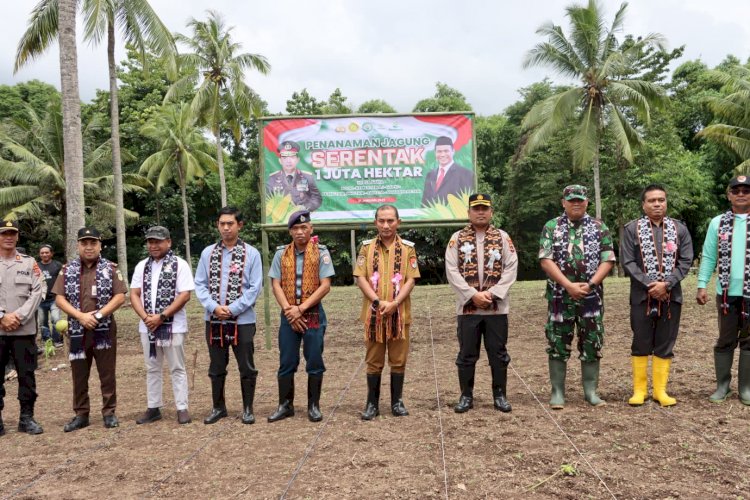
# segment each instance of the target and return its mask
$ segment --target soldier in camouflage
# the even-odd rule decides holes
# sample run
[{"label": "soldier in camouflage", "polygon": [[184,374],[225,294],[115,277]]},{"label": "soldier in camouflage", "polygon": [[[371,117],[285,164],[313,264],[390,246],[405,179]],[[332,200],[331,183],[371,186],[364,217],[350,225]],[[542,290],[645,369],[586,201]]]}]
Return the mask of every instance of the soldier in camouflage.
[{"label": "soldier in camouflage", "polygon": [[570,356],[574,330],[578,335],[578,348],[582,369],[582,380],[586,401],[595,407],[606,403],[596,395],[599,376],[599,363],[603,341],[603,281],[614,265],[615,255],[609,230],[603,222],[586,214],[588,203],[586,187],[579,185],[570,185],[564,189],[562,198],[563,214],[547,222],[542,231],[539,254],[540,264],[548,277],[546,296],[548,303],[548,321],[545,328],[548,342],[549,368],[552,390],[550,404],[553,409],[564,408],[564,392],[567,360]]}]

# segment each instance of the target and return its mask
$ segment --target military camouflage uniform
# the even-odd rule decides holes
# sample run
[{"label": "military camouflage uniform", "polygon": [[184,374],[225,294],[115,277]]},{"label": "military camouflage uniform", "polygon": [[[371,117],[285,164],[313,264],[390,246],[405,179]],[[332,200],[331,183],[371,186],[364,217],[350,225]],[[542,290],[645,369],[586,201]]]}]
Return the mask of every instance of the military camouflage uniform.
[{"label": "military camouflage uniform", "polygon": [[[553,289],[554,281],[548,278],[546,294],[550,314],[545,329],[549,345],[547,351],[551,359],[569,360],[574,332],[577,326],[579,359],[586,362],[595,361],[602,357],[601,352],[603,344],[603,306],[600,312],[592,317],[585,317],[583,312],[584,300],[573,301],[567,292],[563,292],[562,322],[552,322]],[[588,282],[583,245],[583,223],[570,221],[569,233],[570,251],[562,273],[572,282]],[[545,223],[540,240],[539,259],[554,259],[555,231],[557,224],[557,217]],[[601,240],[600,255],[600,262],[615,262],[612,239],[608,228],[602,221],[595,221],[600,227]],[[593,292],[603,299],[603,287],[600,283]]]}]

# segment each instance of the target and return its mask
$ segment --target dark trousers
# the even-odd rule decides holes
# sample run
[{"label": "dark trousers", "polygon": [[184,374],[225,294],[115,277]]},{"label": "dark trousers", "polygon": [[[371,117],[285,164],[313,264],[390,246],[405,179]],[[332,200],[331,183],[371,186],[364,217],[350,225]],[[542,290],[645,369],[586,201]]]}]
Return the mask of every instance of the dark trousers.
[{"label": "dark trousers", "polygon": [[5,379],[4,374],[5,368],[9,360],[14,360],[18,376],[18,398],[22,411],[25,407],[32,410],[37,397],[35,377],[35,370],[37,366],[37,359],[35,339],[35,335],[14,336],[0,335],[0,375],[0,412],[4,407],[4,399],[6,392],[4,386]]},{"label": "dark trousers", "polygon": [[325,371],[325,366],[323,361],[324,339],[326,328],[326,317],[323,308],[319,307],[320,322],[322,326],[318,328],[306,330],[304,334],[299,333],[294,331],[284,315],[281,315],[279,331],[279,350],[280,366],[278,372],[278,377],[283,377],[291,375],[296,372],[300,361],[300,344],[302,343],[307,375],[322,375]]},{"label": "dark trousers", "polygon": [[62,340],[61,336],[55,328],[55,322],[60,319],[60,313],[55,304],[55,299],[48,300],[45,300],[40,303],[38,311],[38,322],[41,333],[42,341],[52,338],[54,343],[61,342]]},{"label": "dark trousers", "polygon": [[[255,379],[258,372],[254,364],[254,337],[256,329],[256,324],[242,324],[237,326],[238,330],[238,340],[237,345],[231,344],[238,367],[241,380]],[[229,360],[229,345],[225,344],[223,347],[217,344],[212,345],[210,341],[210,330],[211,326],[210,322],[206,322],[206,339],[208,346],[210,362],[208,374],[212,380],[225,380],[227,373],[227,367]]]},{"label": "dark trousers", "polygon": [[722,303],[722,296],[717,295],[716,300],[718,319],[719,336],[713,350],[718,353],[725,352],[733,352],[735,348],[739,345],[740,349],[746,351],[750,351],[750,322],[743,322],[741,317],[743,297],[733,296],[728,296],[728,302],[729,308],[728,313],[724,315],[721,307]]},{"label": "dark trousers", "polygon": [[663,304],[660,318],[652,318],[647,315],[647,307],[646,303],[631,305],[630,322],[633,333],[633,339],[631,349],[631,356],[643,356],[654,355],[661,358],[670,358],[674,357],[673,350],[677,338],[681,314],[681,304],[673,302],[669,304],[669,309]]},{"label": "dark trousers", "polygon": [[484,344],[490,367],[494,369],[507,367],[511,360],[506,348],[508,325],[507,315],[457,315],[457,335],[459,343],[459,352],[455,364],[460,368],[467,368],[474,367],[478,359],[482,338],[484,338]]},{"label": "dark trousers", "polygon": [[71,368],[73,383],[73,404],[76,415],[88,416],[90,412],[90,401],[88,392],[91,367],[94,360],[96,361],[96,366],[99,377],[102,396],[102,416],[114,415],[116,407],[116,355],[117,347],[116,328],[111,328],[108,335],[112,346],[107,349],[95,349],[94,332],[86,331],[84,338],[85,359],[71,360]]}]

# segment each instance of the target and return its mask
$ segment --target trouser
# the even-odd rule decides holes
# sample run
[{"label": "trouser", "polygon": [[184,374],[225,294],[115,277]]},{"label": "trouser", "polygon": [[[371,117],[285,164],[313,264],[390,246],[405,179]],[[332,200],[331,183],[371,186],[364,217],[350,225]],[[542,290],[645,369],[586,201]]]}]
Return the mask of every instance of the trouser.
[{"label": "trouser", "polygon": [[[577,330],[577,347],[580,360],[586,362],[596,361],[602,357],[603,339],[604,334],[603,321],[603,309],[593,317],[584,317],[584,300],[563,304],[562,315],[562,322],[553,321],[550,313],[545,328],[548,345],[546,351],[550,358],[567,362],[571,354],[574,334]],[[552,307],[551,301],[548,308]]]},{"label": "trouser", "polygon": [[[37,358],[35,340],[35,335],[14,336],[6,335],[0,335],[0,364],[2,373],[9,360],[14,360],[18,377],[18,399],[22,408],[26,406],[33,408],[34,403],[37,398],[35,376],[35,371],[37,367]],[[5,377],[0,376],[0,413],[4,407],[4,399],[6,392],[4,387]]]},{"label": "trouser", "polygon": [[630,322],[633,333],[633,338],[631,349],[631,356],[646,356],[653,355],[665,359],[674,357],[673,350],[678,335],[681,312],[681,304],[673,302],[667,308],[663,304],[661,314],[658,318],[652,318],[647,315],[646,303],[631,305]]},{"label": "trouser", "polygon": [[146,368],[147,402],[148,408],[162,408],[163,375],[162,370],[164,359],[166,358],[170,371],[175,404],[177,410],[184,410],[188,408],[188,381],[185,365],[184,344],[185,333],[172,333],[171,346],[155,346],[156,358],[149,357],[150,345],[147,332],[140,334]]},{"label": "trouser", "polygon": [[459,343],[459,352],[455,364],[460,368],[473,368],[478,360],[482,338],[484,338],[484,344],[490,367],[494,370],[507,367],[511,360],[506,348],[508,329],[507,314],[498,314],[494,315],[457,315],[457,335]]},{"label": "trouser", "polygon": [[55,343],[57,343],[62,341],[61,337],[55,328],[55,325],[60,318],[60,311],[55,302],[55,299],[49,299],[41,302],[37,312],[37,319],[39,327],[41,331],[41,337],[44,342],[51,337]]},{"label": "trouser", "polygon": [[[231,344],[232,350],[236,359],[241,380],[255,380],[258,372],[254,364],[254,338],[256,327],[255,323],[237,325],[238,331],[238,340],[237,345]],[[206,339],[208,346],[210,362],[208,374],[212,381],[222,381],[226,378],[229,359],[229,345],[225,344],[223,347],[219,345],[212,345],[210,341],[210,333],[211,324],[207,320],[206,325]]]},{"label": "trouser", "polygon": [[114,415],[116,407],[116,363],[117,341],[116,330],[112,327],[108,334],[111,345],[109,349],[95,349],[94,332],[86,331],[84,335],[84,345],[85,359],[70,360],[73,383],[73,408],[76,414],[82,416],[88,416],[90,412],[90,402],[88,393],[90,372],[93,361],[95,360],[100,382],[102,397],[102,416]]},{"label": "trouser", "polygon": [[380,342],[366,341],[366,362],[367,366],[366,371],[367,374],[381,374],[384,368],[386,352],[388,356],[388,361],[391,373],[404,373],[409,351],[409,325],[404,325],[404,339],[397,340],[391,339],[384,342]]},{"label": "trouser", "polygon": [[323,359],[324,339],[326,328],[326,317],[323,308],[319,306],[319,315],[320,327],[307,329],[304,334],[294,331],[285,316],[281,314],[279,332],[279,354],[280,364],[278,372],[278,377],[290,376],[296,372],[300,361],[300,343],[303,347],[303,354],[306,364],[306,372],[310,375],[317,376],[321,375],[326,371]]},{"label": "trouser", "polygon": [[729,310],[725,316],[721,308],[722,300],[722,295],[717,295],[716,300],[718,319],[719,337],[715,345],[714,350],[716,353],[731,352],[739,345],[740,349],[744,351],[750,351],[750,322],[743,322],[741,317],[743,297],[733,296],[728,297]]}]

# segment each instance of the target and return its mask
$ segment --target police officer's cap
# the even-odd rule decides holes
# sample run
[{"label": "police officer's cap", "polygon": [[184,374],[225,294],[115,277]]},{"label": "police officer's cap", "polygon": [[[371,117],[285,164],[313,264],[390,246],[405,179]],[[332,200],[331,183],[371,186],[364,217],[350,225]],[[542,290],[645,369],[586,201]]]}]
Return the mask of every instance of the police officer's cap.
[{"label": "police officer's cap", "polygon": [[146,232],[145,237],[147,240],[151,239],[158,240],[162,240],[171,239],[170,234],[168,229],[162,226],[151,226]]},{"label": "police officer's cap", "polygon": [[99,231],[93,227],[84,227],[79,229],[77,237],[78,241],[86,239],[90,239],[101,240],[101,235]]},{"label": "police officer's cap", "polygon": [[284,141],[279,144],[278,151],[281,157],[285,157],[296,156],[300,149],[299,144],[293,141]]},{"label": "police officer's cap", "polygon": [[289,217],[288,222],[288,229],[290,229],[294,226],[298,224],[307,223],[311,222],[310,212],[306,210],[302,211],[296,211]]},{"label": "police officer's cap", "polygon": [[476,193],[469,196],[469,207],[481,206],[485,206],[492,207],[492,203],[490,195],[478,193]]},{"label": "police officer's cap", "polygon": [[19,232],[19,228],[17,220],[2,220],[0,223],[0,233],[11,232]]}]

